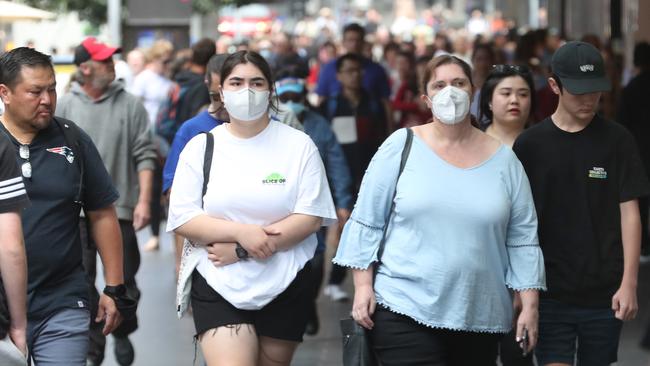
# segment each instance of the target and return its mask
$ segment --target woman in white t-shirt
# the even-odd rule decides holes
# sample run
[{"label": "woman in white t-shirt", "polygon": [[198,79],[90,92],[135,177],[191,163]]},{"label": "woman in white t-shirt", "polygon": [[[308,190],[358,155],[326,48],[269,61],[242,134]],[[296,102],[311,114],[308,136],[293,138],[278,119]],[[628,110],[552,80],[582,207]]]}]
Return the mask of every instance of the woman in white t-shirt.
[{"label": "woman in white t-shirt", "polygon": [[309,260],[313,256],[317,243],[315,234],[321,226],[331,224],[336,216],[323,165],[316,147],[306,134],[268,118],[273,83],[269,66],[259,54],[249,51],[241,51],[231,55],[225,60],[221,73],[221,94],[231,122],[213,128],[214,148],[207,193],[202,197],[203,161],[207,135],[201,134],[190,141],[181,153],[171,192],[168,228],[187,238],[193,243],[185,245],[179,278],[178,305],[179,316],[191,301],[198,340],[208,366],[226,363],[240,365],[289,365],[304,332],[309,301]]}]

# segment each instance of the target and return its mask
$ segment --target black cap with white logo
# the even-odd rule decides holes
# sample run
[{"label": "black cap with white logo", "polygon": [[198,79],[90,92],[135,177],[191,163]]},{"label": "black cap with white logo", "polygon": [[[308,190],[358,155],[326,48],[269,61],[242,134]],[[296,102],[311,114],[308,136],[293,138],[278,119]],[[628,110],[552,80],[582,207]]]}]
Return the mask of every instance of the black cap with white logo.
[{"label": "black cap with white logo", "polygon": [[553,56],[551,65],[553,73],[559,77],[564,88],[570,93],[576,95],[598,92],[603,92],[611,90],[611,84],[606,74],[603,59],[597,48],[590,44],[583,42],[572,41],[567,43],[558,49]]}]

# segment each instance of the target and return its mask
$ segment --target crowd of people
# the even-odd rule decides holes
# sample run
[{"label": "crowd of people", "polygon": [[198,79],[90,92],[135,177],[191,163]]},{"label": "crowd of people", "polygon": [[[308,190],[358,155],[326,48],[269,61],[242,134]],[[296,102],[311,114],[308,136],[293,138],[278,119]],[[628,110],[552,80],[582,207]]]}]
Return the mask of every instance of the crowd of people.
[{"label": "crowd of people", "polygon": [[[642,251],[649,251],[648,209],[650,149],[645,145],[650,45],[642,42],[635,48],[636,75],[624,86],[620,59],[595,36],[567,42],[545,28],[518,35],[501,22],[486,23],[477,12],[465,31],[452,31],[432,17],[433,38],[383,37],[374,22],[347,24],[339,30],[326,21],[313,36],[276,32],[270,37],[228,44],[226,39],[201,39],[188,50],[177,50],[165,39],[127,53],[126,62],[113,60],[122,50],[89,37],[74,49],[75,72],[65,94],[57,100],[55,75],[50,56],[24,46],[0,54],[0,96],[4,105],[0,125],[0,357],[22,366],[30,359],[37,365],[101,365],[109,333],[113,335],[117,363],[131,366],[136,351],[129,337],[138,327],[136,309],[140,294],[136,279],[141,255],[135,232],[149,226],[152,236],[142,249],[159,250],[161,221],[175,237],[178,315],[192,314],[196,339],[207,365],[289,365],[304,335],[317,335],[321,322],[315,302],[321,292],[335,302],[351,298],[342,284],[350,270],[354,287],[350,314],[367,332],[374,353],[382,365],[487,365],[544,365],[607,365],[616,362],[622,323],[636,317],[638,268]],[[106,287],[100,293],[95,286],[97,252],[103,264]],[[327,245],[336,253],[330,265],[325,259]],[[650,348],[650,331],[641,344]]]}]

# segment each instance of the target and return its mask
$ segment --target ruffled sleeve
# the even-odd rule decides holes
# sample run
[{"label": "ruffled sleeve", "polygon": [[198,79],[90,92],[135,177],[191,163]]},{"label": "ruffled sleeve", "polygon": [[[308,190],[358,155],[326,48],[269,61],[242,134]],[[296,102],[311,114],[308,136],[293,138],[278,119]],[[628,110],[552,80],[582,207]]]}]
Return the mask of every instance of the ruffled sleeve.
[{"label": "ruffled sleeve", "polygon": [[546,290],[545,271],[542,251],[539,245],[537,230],[538,224],[535,207],[529,182],[522,165],[513,155],[513,161],[510,167],[510,183],[511,208],[506,241],[506,248],[508,256],[508,266],[506,276],[506,285],[514,290],[519,291],[530,289]]},{"label": "ruffled sleeve", "polygon": [[377,260],[377,252],[390,211],[392,199],[396,184],[402,152],[407,135],[405,129],[400,129],[391,135],[382,145],[372,159],[363,178],[356,204],[350,218],[344,228],[337,252],[333,262],[342,266],[360,269],[367,269],[371,263]]}]

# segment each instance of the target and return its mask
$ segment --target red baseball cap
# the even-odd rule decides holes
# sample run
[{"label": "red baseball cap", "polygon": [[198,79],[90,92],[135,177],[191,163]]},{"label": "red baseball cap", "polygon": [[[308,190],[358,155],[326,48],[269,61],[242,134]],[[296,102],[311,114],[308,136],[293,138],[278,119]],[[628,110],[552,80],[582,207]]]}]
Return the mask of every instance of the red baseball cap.
[{"label": "red baseball cap", "polygon": [[74,62],[77,66],[89,60],[100,61],[104,61],[112,57],[116,53],[120,53],[122,48],[116,47],[111,47],[98,41],[93,37],[88,37],[75,49]]}]

